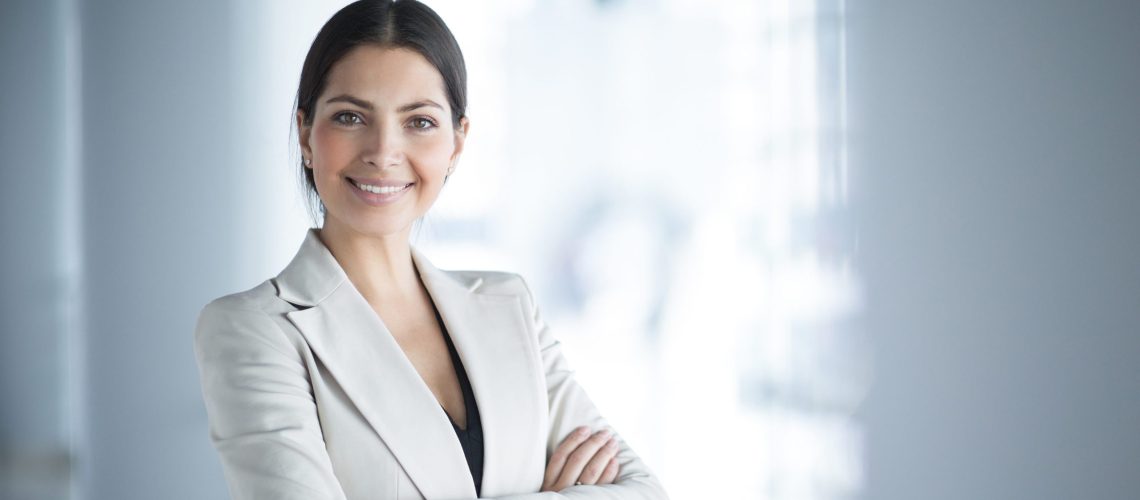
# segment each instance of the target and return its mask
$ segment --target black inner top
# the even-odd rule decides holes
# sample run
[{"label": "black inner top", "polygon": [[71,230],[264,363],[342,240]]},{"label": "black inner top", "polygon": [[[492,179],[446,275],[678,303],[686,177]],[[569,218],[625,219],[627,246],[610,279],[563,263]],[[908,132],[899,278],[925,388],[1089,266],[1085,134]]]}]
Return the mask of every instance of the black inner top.
[{"label": "black inner top", "polygon": [[455,347],[437,310],[437,319],[445,339],[462,392],[467,418],[467,425],[465,429],[460,428],[448,413],[448,418],[455,431],[467,461],[477,494],[480,495],[483,470],[483,456],[484,450],[482,426],[474,394],[465,370]]}]

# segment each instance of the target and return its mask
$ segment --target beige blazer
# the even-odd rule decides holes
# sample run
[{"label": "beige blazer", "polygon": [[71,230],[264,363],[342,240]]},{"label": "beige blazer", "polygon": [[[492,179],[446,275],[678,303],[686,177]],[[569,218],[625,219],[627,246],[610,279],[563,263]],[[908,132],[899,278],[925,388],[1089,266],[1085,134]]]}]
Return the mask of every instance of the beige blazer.
[{"label": "beige blazer", "polygon": [[[293,260],[278,276],[252,289],[215,300],[202,310],[195,334],[195,346],[212,439],[220,455],[231,493],[234,499],[474,499],[473,479],[448,417],[380,319],[351,282],[312,229]],[[540,318],[529,289],[518,275],[499,272],[439,271],[414,247],[413,261],[452,338],[473,387],[484,429],[483,497],[655,499],[667,498],[658,481],[623,440],[618,456],[621,469],[615,484],[604,486],[574,486],[557,493],[539,493],[548,455],[576,426],[609,427],[577,382],[554,337]]]}]

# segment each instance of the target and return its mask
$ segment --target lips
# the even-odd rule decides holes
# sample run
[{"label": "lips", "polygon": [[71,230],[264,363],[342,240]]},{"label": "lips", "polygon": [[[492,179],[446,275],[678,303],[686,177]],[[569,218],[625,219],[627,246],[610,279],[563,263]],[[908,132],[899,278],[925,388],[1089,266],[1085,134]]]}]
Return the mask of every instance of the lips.
[{"label": "lips", "polygon": [[385,206],[397,203],[413,188],[415,182],[371,179],[356,179],[346,178],[350,191],[364,204],[375,207]]},{"label": "lips", "polygon": [[356,187],[363,191],[374,194],[391,194],[404,191],[415,182],[408,181],[376,179],[366,179],[348,178],[348,181]]}]

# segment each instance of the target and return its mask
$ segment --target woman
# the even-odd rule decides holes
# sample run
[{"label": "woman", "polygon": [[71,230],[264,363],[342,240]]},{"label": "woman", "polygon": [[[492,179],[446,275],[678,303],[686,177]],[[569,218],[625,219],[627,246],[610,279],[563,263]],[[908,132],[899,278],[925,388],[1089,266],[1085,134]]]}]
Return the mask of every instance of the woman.
[{"label": "woman", "polygon": [[279,275],[250,290],[215,300],[201,314],[194,338],[212,434],[234,498],[445,498],[502,497],[665,498],[661,487],[637,456],[609,428],[577,383],[521,277],[510,273],[438,270],[409,241],[410,226],[430,208],[456,166],[468,131],[464,63],[453,36],[435,13],[419,2],[363,0],[343,8],[321,29],[306,58],[298,91],[296,116],[305,182],[325,218],[321,229],[311,229],[294,259]]}]

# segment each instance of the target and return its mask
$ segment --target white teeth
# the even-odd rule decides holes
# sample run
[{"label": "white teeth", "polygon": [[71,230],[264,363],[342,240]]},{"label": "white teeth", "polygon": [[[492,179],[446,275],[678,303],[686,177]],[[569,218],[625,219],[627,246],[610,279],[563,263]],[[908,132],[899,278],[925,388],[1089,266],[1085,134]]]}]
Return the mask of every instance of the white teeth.
[{"label": "white teeth", "polygon": [[385,187],[363,184],[353,181],[355,185],[363,190],[376,194],[389,194],[401,191],[408,187],[407,185],[401,186],[397,186]]}]

